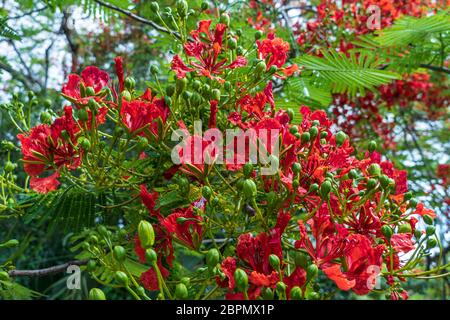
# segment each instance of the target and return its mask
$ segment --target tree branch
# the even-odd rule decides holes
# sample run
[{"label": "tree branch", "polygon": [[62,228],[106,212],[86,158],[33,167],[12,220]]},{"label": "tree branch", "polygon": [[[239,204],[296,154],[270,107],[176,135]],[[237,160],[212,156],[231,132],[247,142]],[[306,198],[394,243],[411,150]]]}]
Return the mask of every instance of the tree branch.
[{"label": "tree branch", "polygon": [[161,26],[150,20],[148,20],[129,11],[121,8],[109,3],[104,2],[100,0],[94,0],[94,1],[102,6],[103,6],[121,13],[137,21],[147,25],[151,26],[155,29],[161,32],[173,35],[179,39],[181,39],[180,35],[176,32],[167,29]]},{"label": "tree branch", "polygon": [[72,261],[59,265],[50,267],[42,269],[32,270],[12,270],[8,272],[9,276],[13,277],[20,276],[28,276],[37,277],[49,275],[59,273],[66,271],[69,266],[74,265],[80,266],[85,265],[87,264],[88,260],[74,260],[76,261]]},{"label": "tree branch", "polygon": [[420,67],[435,71],[439,72],[443,72],[449,74],[450,74],[450,69],[443,67],[436,66],[428,64],[420,64]]}]

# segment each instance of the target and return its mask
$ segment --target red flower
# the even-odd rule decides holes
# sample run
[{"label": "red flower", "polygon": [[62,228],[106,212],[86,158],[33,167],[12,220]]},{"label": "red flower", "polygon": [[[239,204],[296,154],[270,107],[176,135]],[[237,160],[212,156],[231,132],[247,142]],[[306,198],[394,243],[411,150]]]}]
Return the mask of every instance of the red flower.
[{"label": "red flower", "polygon": [[75,103],[78,104],[86,105],[91,98],[97,98],[92,96],[82,96],[80,87],[83,86],[84,88],[91,87],[94,89],[95,94],[98,94],[104,87],[108,86],[110,80],[109,76],[106,72],[101,70],[94,66],[87,66],[81,73],[81,77],[76,74],[70,74],[68,77],[68,82],[64,84],[62,89],[62,93],[66,98]]},{"label": "red flower", "polygon": [[227,26],[223,24],[217,24],[214,31],[210,30],[211,20],[204,20],[199,22],[198,29],[192,31],[191,34],[195,41],[184,44],[184,50],[187,56],[195,58],[196,62],[190,62],[188,67],[177,54],[173,59],[171,69],[175,71],[178,78],[184,78],[186,73],[196,71],[197,74],[222,81],[223,80],[215,76],[222,73],[226,69],[232,69],[244,66],[248,63],[245,58],[239,55],[234,61],[227,65],[227,59],[225,58],[220,61],[219,56],[222,52],[223,35]]},{"label": "red flower", "polygon": [[61,183],[57,180],[60,176],[58,172],[56,172],[51,175],[47,177],[43,178],[32,177],[30,180],[30,186],[34,191],[45,194],[49,192],[57,190],[57,189],[60,184]]},{"label": "red flower", "polygon": [[282,68],[288,59],[288,55],[290,48],[289,43],[280,38],[276,37],[274,33],[269,33],[266,39],[256,42],[258,47],[258,58],[266,61],[267,71],[273,65],[280,69],[284,72],[287,77],[291,75],[299,69],[296,64],[293,65],[287,68]]},{"label": "red flower", "polygon": [[158,137],[159,133],[158,127],[158,121],[164,124],[168,118],[169,110],[165,104],[164,99],[157,99],[151,96],[151,91],[148,89],[141,98],[137,100],[133,100],[129,102],[123,99],[122,103],[122,107],[120,111],[121,117],[124,124],[132,134],[137,134],[144,135],[147,133],[154,137]]},{"label": "red flower", "polygon": [[114,59],[115,63],[115,66],[116,74],[118,78],[119,84],[119,91],[122,92],[124,88],[124,74],[123,65],[123,61],[122,57],[118,56]]},{"label": "red flower", "polygon": [[194,211],[191,205],[190,207],[182,209],[177,209],[171,214],[165,218],[161,221],[161,225],[165,227],[170,234],[175,237],[185,245],[190,248],[194,249],[198,248],[201,243],[203,230],[202,225],[203,217],[194,215]]}]

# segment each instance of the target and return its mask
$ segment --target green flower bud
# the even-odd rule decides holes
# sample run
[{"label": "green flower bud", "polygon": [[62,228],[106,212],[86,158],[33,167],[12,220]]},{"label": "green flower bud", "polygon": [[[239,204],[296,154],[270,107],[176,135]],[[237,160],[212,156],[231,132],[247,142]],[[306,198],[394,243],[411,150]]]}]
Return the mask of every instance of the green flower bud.
[{"label": "green flower bud", "polygon": [[86,266],[88,272],[92,272],[96,270],[97,264],[95,260],[89,260]]},{"label": "green flower bud", "polygon": [[309,188],[309,192],[314,193],[318,191],[319,189],[319,185],[315,183],[313,184],[311,184]]},{"label": "green flower bud", "polygon": [[10,172],[14,171],[15,167],[16,167],[15,164],[10,161],[7,161],[4,166],[5,173],[6,172]]},{"label": "green flower bud", "polygon": [[320,138],[323,139],[327,138],[328,136],[328,132],[324,131],[323,130],[320,134]]},{"label": "green flower bud", "polygon": [[319,195],[320,195],[322,199],[328,199],[330,191],[331,191],[331,185],[330,181],[326,180],[321,184],[319,191]]},{"label": "green flower bud", "polygon": [[178,0],[176,4],[177,6],[177,11],[178,15],[182,18],[185,18],[187,16],[188,8],[189,10],[187,2],[184,0]]},{"label": "green flower bud", "polygon": [[10,279],[9,274],[5,271],[0,271],[0,281],[8,281]]},{"label": "green flower bud", "polygon": [[79,109],[77,112],[78,119],[82,122],[85,123],[89,120],[89,116],[88,112],[84,109]]},{"label": "green flower bud", "polygon": [[264,71],[265,73],[267,66],[266,68],[266,63],[263,61],[261,61],[257,63],[255,67],[255,74],[257,75],[261,75]]},{"label": "green flower bud", "polygon": [[276,291],[279,297],[285,297],[286,295],[286,284],[282,283],[284,282],[279,281],[278,283],[277,281],[276,287]]},{"label": "green flower bud", "polygon": [[185,78],[178,79],[177,77],[176,84],[176,91],[178,94],[182,93],[185,89],[187,85],[188,80]]},{"label": "green flower bud", "polygon": [[315,139],[318,135],[318,131],[319,132],[317,127],[313,126],[315,127],[311,127],[309,131],[311,138],[311,139]]},{"label": "green flower bud", "polygon": [[40,119],[42,123],[47,124],[51,124],[52,122],[52,118],[50,114],[51,113],[49,113],[45,111],[40,114]]},{"label": "green flower bud", "polygon": [[186,285],[182,283],[180,283],[176,285],[175,292],[175,298],[179,300],[183,300],[188,298],[188,291]]},{"label": "green flower bud", "polygon": [[381,187],[384,189],[388,188],[390,183],[390,179],[386,174],[385,176],[384,174],[379,177]]},{"label": "green flower bud", "polygon": [[145,258],[148,263],[152,265],[156,263],[157,259],[157,255],[155,251],[152,249],[147,249],[145,252]]},{"label": "green flower bud", "polygon": [[180,282],[187,286],[190,284],[190,278],[188,277],[184,277],[180,279]]},{"label": "green flower bud", "polygon": [[340,131],[336,134],[336,144],[337,146],[341,146],[345,141],[347,139],[347,135],[344,132]]},{"label": "green flower bud", "polygon": [[219,89],[213,89],[211,92],[211,99],[213,100],[220,101],[221,95],[221,93]]},{"label": "green flower bud", "polygon": [[[295,113],[293,109],[289,108],[286,111],[286,112],[289,117],[290,121],[292,121],[294,119]],[[298,132],[298,129],[297,130]]]},{"label": "green flower bud", "polygon": [[136,83],[135,79],[131,77],[127,77],[124,82],[124,86],[127,90],[132,91],[134,88]]},{"label": "green flower bud", "polygon": [[416,229],[414,232],[414,235],[417,240],[419,240],[422,236],[423,235],[421,231]]},{"label": "green flower bud", "polygon": [[121,246],[115,246],[113,250],[113,255],[116,260],[121,263],[125,261],[126,257],[126,250]]},{"label": "green flower bud", "polygon": [[125,286],[123,287],[128,287],[129,280],[127,274],[121,271],[116,271],[114,277],[115,281],[120,285]]},{"label": "green flower bud", "polygon": [[304,143],[308,142],[309,141],[311,137],[310,138],[310,134],[309,132],[305,132],[301,134],[301,142]]},{"label": "green flower bud", "polygon": [[237,47],[237,40],[235,38],[231,38],[228,42],[228,47],[232,50],[236,49]]},{"label": "green flower bud", "polygon": [[103,236],[103,237],[107,237],[108,235],[108,231],[106,227],[102,225],[98,227],[98,230],[99,234]]},{"label": "green flower bud", "polygon": [[375,188],[377,184],[377,180],[373,178],[372,178],[368,180],[366,186],[367,190],[371,190]]},{"label": "green flower bud", "polygon": [[319,270],[317,265],[315,264],[310,264],[307,268],[306,270],[307,274],[307,280],[309,281],[314,278],[318,275],[318,270]]},{"label": "green flower bud", "polygon": [[320,299],[320,295],[319,293],[314,291],[309,291],[311,292],[308,292],[306,297],[308,301],[309,300],[316,300]]},{"label": "green flower bud", "polygon": [[214,248],[209,250],[206,256],[206,264],[207,264],[209,268],[211,268],[215,267],[218,263],[220,258],[220,254],[218,250]]},{"label": "green flower bud", "polygon": [[294,181],[293,179],[292,186],[295,192],[298,188],[300,183],[298,179],[295,179]]},{"label": "green flower bud", "polygon": [[302,292],[300,288],[301,287],[296,286],[292,288],[290,292],[290,296],[291,300],[302,300]]},{"label": "green flower bud", "polygon": [[192,93],[189,91],[184,91],[182,94],[182,98],[187,102],[190,102],[191,101]]},{"label": "green flower bud", "polygon": [[414,198],[413,198],[409,200],[409,208],[416,209],[416,208],[418,204],[418,200]]},{"label": "green flower bud", "polygon": [[174,94],[176,89],[174,85],[173,84],[169,84],[166,88],[166,95],[170,97],[172,97]]},{"label": "green flower bud", "polygon": [[78,142],[84,150],[90,150],[91,146],[91,145],[90,141],[86,138],[84,137],[80,137],[78,140]]},{"label": "green flower bud", "polygon": [[301,171],[302,167],[300,163],[296,162],[294,164],[293,162],[292,169],[294,174],[299,174]]},{"label": "green flower bud", "polygon": [[140,150],[142,150],[148,147],[149,142],[147,138],[142,136],[139,136],[137,142],[139,151]]},{"label": "green flower bud", "polygon": [[269,257],[269,261],[270,265],[274,270],[278,271],[280,268],[280,260],[278,256],[274,254],[271,254]]},{"label": "green flower bud", "polygon": [[427,248],[430,249],[436,247],[437,243],[437,240],[433,238],[431,238],[427,240]]},{"label": "green flower bud", "polygon": [[94,288],[89,291],[89,300],[106,300],[105,294],[104,293],[101,289],[97,288]]},{"label": "green flower bud", "polygon": [[95,95],[95,91],[93,87],[87,87],[86,90],[86,96],[88,97],[93,96]]},{"label": "green flower bud", "polygon": [[245,271],[239,268],[238,268],[235,270],[234,277],[237,289],[242,292],[246,291],[248,286],[248,277]]},{"label": "green flower bud", "polygon": [[252,199],[256,197],[257,191],[256,185],[254,181],[250,179],[246,179],[244,182],[243,187],[243,192],[245,197],[249,199]]},{"label": "green flower bud", "polygon": [[426,235],[429,236],[433,235],[434,234],[436,230],[435,226],[430,225],[426,227]]},{"label": "green flower bud", "polygon": [[385,238],[389,241],[391,238],[393,234],[393,231],[391,227],[387,225],[384,225],[381,227],[381,231]]},{"label": "green flower bud", "polygon": [[159,5],[156,1],[152,1],[154,2],[151,2],[150,6],[151,10],[155,13],[159,11]]},{"label": "green flower bud", "polygon": [[247,163],[243,166],[243,170],[244,176],[245,178],[249,178],[253,172],[253,165],[251,163]]},{"label": "green flower bud", "polygon": [[124,90],[122,93],[122,97],[127,101],[131,101],[132,97],[130,92],[128,90]]},{"label": "green flower bud", "polygon": [[404,200],[407,201],[411,199],[413,195],[412,196],[412,192],[408,191],[410,192],[405,193],[404,196]]},{"label": "green flower bud", "polygon": [[157,66],[153,64],[150,67],[150,73],[154,75],[155,75],[159,74],[159,70],[158,66]]},{"label": "green flower bud", "polygon": [[11,239],[2,244],[0,244],[0,248],[13,248],[18,246],[19,245],[19,241],[16,239]]},{"label": "green flower bud", "polygon": [[225,24],[227,26],[231,25],[230,24],[230,18],[228,14],[224,13],[222,13],[220,17],[220,23]]},{"label": "green flower bud", "polygon": [[254,35],[255,39],[256,40],[257,40],[261,39],[263,35],[263,31],[259,30],[257,30]]},{"label": "green flower bud", "polygon": [[368,171],[371,176],[379,176],[381,173],[381,169],[380,165],[376,163],[372,163],[368,168]]},{"label": "green flower bud", "polygon": [[290,130],[289,130],[291,134],[294,134],[298,133],[298,126],[296,125],[292,125],[294,126],[291,126]]},{"label": "green flower bud", "polygon": [[433,225],[433,218],[427,214],[426,213],[423,217],[424,222],[428,225]]},{"label": "green flower bud", "polygon": [[205,185],[202,189],[202,193],[203,197],[207,200],[211,200],[210,199],[212,195],[212,191],[210,187],[206,186]]},{"label": "green flower bud", "polygon": [[272,289],[267,287],[263,287],[261,291],[261,295],[264,301],[265,300],[273,300],[274,298],[274,293]]},{"label": "green flower bud", "polygon": [[376,142],[372,140],[369,144],[368,147],[369,152],[371,152],[375,151],[377,147],[377,143]]},{"label": "green flower bud", "polygon": [[208,3],[205,1],[203,3],[202,1],[201,7],[202,11],[204,11],[208,9],[209,7]]},{"label": "green flower bud", "polygon": [[399,226],[398,231],[400,233],[412,233],[412,229],[410,224],[408,223],[404,223]]},{"label": "green flower bud", "polygon": [[353,169],[352,168],[349,172],[349,174],[348,174],[351,179],[355,179],[358,178],[358,174],[357,170]]},{"label": "green flower bud", "polygon": [[155,237],[154,230],[150,222],[149,222],[145,220],[141,220],[138,226],[138,236],[142,247],[146,249],[151,247],[154,243]]},{"label": "green flower bud", "polygon": [[276,65],[271,65],[268,71],[271,75],[272,74],[276,73],[278,69]]}]

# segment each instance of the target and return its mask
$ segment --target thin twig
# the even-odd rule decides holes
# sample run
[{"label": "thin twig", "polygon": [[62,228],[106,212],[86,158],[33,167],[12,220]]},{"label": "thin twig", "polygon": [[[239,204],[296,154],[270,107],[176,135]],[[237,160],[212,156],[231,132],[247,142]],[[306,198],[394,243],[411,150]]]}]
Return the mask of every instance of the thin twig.
[{"label": "thin twig", "polygon": [[85,265],[87,264],[88,260],[74,260],[76,261],[72,261],[59,265],[50,267],[42,269],[30,270],[12,270],[8,272],[9,276],[13,277],[20,276],[28,276],[37,277],[49,275],[59,273],[66,271],[69,266],[74,265],[80,266]]}]

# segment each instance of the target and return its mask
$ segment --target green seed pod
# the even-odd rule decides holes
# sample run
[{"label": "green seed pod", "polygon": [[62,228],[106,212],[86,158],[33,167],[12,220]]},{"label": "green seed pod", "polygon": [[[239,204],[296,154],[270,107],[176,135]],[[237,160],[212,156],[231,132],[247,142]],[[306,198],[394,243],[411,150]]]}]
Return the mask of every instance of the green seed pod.
[{"label": "green seed pod", "polygon": [[156,76],[157,75],[159,74],[159,67],[154,64],[153,63],[150,67],[150,72],[151,74]]},{"label": "green seed pod", "polygon": [[203,3],[202,1],[201,7],[202,11],[204,11],[208,9],[209,7],[208,3],[205,1]]},{"label": "green seed pod", "polygon": [[86,90],[86,96],[88,97],[93,96],[95,95],[95,91],[93,87],[87,87]]},{"label": "green seed pod", "polygon": [[381,231],[385,238],[389,241],[391,238],[393,234],[393,231],[391,227],[387,225],[383,225],[381,229]]},{"label": "green seed pod", "polygon": [[377,184],[377,180],[373,178],[372,178],[368,180],[366,186],[367,190],[371,190],[375,188]]},{"label": "green seed pod", "polygon": [[203,197],[207,200],[211,200],[210,199],[212,195],[212,191],[210,187],[206,186],[205,185],[202,189],[202,193]]},{"label": "green seed pod", "polygon": [[318,191],[319,189],[319,185],[315,183],[313,184],[311,184],[309,188],[309,192],[314,193]]},{"label": "green seed pod", "polygon": [[238,268],[235,270],[234,277],[237,289],[242,292],[246,291],[248,286],[248,277],[245,271],[239,268]]},{"label": "green seed pod", "polygon": [[434,234],[436,230],[435,226],[430,225],[426,227],[426,235],[429,236],[433,235]]},{"label": "green seed pod", "polygon": [[88,112],[84,109],[79,109],[77,112],[78,119],[82,122],[85,123],[89,120],[89,116]]},{"label": "green seed pod", "polygon": [[105,294],[104,293],[101,289],[97,288],[94,288],[89,291],[89,300],[106,300]]},{"label": "green seed pod", "polygon": [[349,172],[349,174],[348,174],[351,179],[355,179],[358,178],[358,174],[357,170],[353,169],[352,168]]},{"label": "green seed pod", "polygon": [[278,256],[274,254],[271,254],[269,257],[269,261],[270,265],[274,270],[278,271],[280,268],[280,260]]},{"label": "green seed pod", "polygon": [[128,287],[129,281],[128,277],[125,272],[120,271],[116,271],[114,277],[115,281],[120,285],[125,286],[123,287]]},{"label": "green seed pod", "polygon": [[159,5],[156,1],[152,1],[154,2],[151,2],[150,7],[153,12],[156,13],[159,11]]},{"label": "green seed pod", "polygon": [[372,176],[380,176],[381,172],[381,168],[379,164],[375,163],[372,163],[368,168],[368,173]]},{"label": "green seed pod", "polygon": [[309,131],[311,138],[311,139],[315,139],[318,135],[318,131],[319,132],[317,127],[313,126],[315,127],[311,127]]},{"label": "green seed pod", "polygon": [[100,225],[98,228],[98,230],[99,234],[103,236],[103,237],[107,237],[108,236],[108,232],[107,228],[103,225]]},{"label": "green seed pod", "polygon": [[292,169],[294,174],[299,174],[301,171],[302,167],[300,163],[296,162],[294,164],[293,162]]},{"label": "green seed pod", "polygon": [[47,124],[51,124],[52,122],[52,118],[50,114],[51,113],[49,113],[45,111],[40,114],[40,119],[42,123]]},{"label": "green seed pod", "polygon": [[375,151],[377,147],[377,143],[376,142],[372,140],[371,142],[370,140],[368,147],[368,151],[371,152]]},{"label": "green seed pod", "polygon": [[263,31],[259,30],[257,30],[254,35],[255,39],[256,40],[257,40],[261,39],[263,35]]},{"label": "green seed pod", "polygon": [[314,291],[309,291],[311,292],[308,292],[306,297],[308,301],[309,300],[316,300],[320,299],[320,295],[319,293]]},{"label": "green seed pod", "polygon": [[249,199],[251,199],[255,198],[257,193],[257,189],[256,185],[254,181],[250,179],[246,179],[244,182],[243,187],[243,192],[245,197]]},{"label": "green seed pod", "polygon": [[291,300],[302,300],[302,292],[300,288],[301,287],[296,286],[292,288],[290,292],[290,296]]},{"label": "green seed pod", "polygon": [[187,16],[188,10],[189,9],[188,6],[187,2],[184,0],[178,0],[176,4],[177,6],[177,12],[180,17],[181,18],[185,18]]},{"label": "green seed pod", "polygon": [[433,218],[430,216],[426,214],[423,217],[424,222],[428,225],[433,225]]},{"label": "green seed pod", "polygon": [[146,261],[152,265],[156,263],[157,259],[157,255],[155,251],[152,249],[147,249],[145,252],[145,257]]},{"label": "green seed pod", "polygon": [[294,258],[295,265],[298,267],[301,267],[302,269],[306,269],[308,265],[308,260],[307,255],[302,252],[296,252]]},{"label": "green seed pod", "polygon": [[186,285],[182,283],[180,283],[176,285],[175,292],[175,298],[178,300],[183,300],[188,298],[188,291]]},{"label": "green seed pod", "polygon": [[289,108],[286,111],[286,112],[289,117],[290,121],[292,121],[294,119],[295,113],[293,109]]},{"label": "green seed pod", "polygon": [[296,125],[292,125],[294,126],[291,126],[290,130],[289,130],[291,134],[294,134],[298,133],[298,126]]},{"label": "green seed pod", "polygon": [[127,90],[132,91],[134,89],[136,82],[134,78],[132,77],[127,77],[124,82],[124,86]]},{"label": "green seed pod", "polygon": [[228,14],[224,13],[222,13],[220,17],[220,23],[225,24],[227,26],[231,25],[230,24],[230,18]]},{"label": "green seed pod", "polygon": [[97,264],[95,260],[89,260],[86,266],[88,272],[92,272],[96,270]]},{"label": "green seed pod", "polygon": [[341,146],[345,141],[347,139],[347,135],[344,132],[340,131],[336,134],[336,144],[337,146]]},{"label": "green seed pod", "polygon": [[379,178],[381,187],[384,189],[388,188],[389,187],[390,179],[388,176],[383,174]]},{"label": "green seed pod", "polygon": [[145,220],[141,220],[138,226],[138,236],[141,243],[141,246],[146,249],[151,247],[154,243],[155,237],[154,230],[150,222],[149,222]]},{"label": "green seed pod", "polygon": [[236,49],[237,47],[237,40],[234,38],[230,38],[232,39],[229,39],[228,43],[228,47],[232,50]]},{"label": "green seed pod", "polygon": [[216,249],[214,248],[209,250],[206,256],[206,263],[210,269],[214,267],[219,263],[220,255],[219,251]]},{"label": "green seed pod", "polygon": [[427,248],[430,249],[436,247],[437,243],[436,239],[432,238],[431,238],[427,240]]},{"label": "green seed pod", "polygon": [[322,199],[328,199],[330,191],[331,191],[331,186],[332,188],[330,181],[326,180],[321,184],[319,191],[319,195],[320,195]]},{"label": "green seed pod", "polygon": [[3,281],[8,281],[10,279],[9,274],[5,271],[0,271],[0,280]]},{"label": "green seed pod", "polygon": [[284,282],[279,281],[278,283],[277,281],[276,287],[276,291],[279,297],[285,297],[286,295],[286,284],[282,283]]},{"label": "green seed pod", "polygon": [[121,263],[125,261],[126,257],[126,251],[124,247],[120,246],[115,246],[113,250],[113,255],[116,260]]},{"label": "green seed pod", "polygon": [[326,131],[322,131],[320,134],[320,138],[323,139],[327,138],[328,137],[328,133]]},{"label": "green seed pod", "polygon": [[177,78],[176,83],[176,91],[178,94],[182,93],[185,89],[187,85],[188,80],[185,78],[180,78],[182,79]]},{"label": "green seed pod", "polygon": [[317,265],[315,264],[310,264],[307,268],[306,270],[307,274],[307,280],[309,281],[314,278],[318,275],[318,270],[319,270]]},{"label": "green seed pod", "polygon": [[398,231],[400,233],[412,233],[412,229],[410,224],[408,223],[404,223],[399,226]]},{"label": "green seed pod", "polygon": [[15,167],[15,164],[10,161],[7,161],[4,166],[5,173],[6,172],[10,172],[14,171]]},{"label": "green seed pod", "polygon": [[301,134],[301,142],[304,143],[308,142],[309,141],[311,137],[310,138],[310,134],[309,132],[305,132]]}]

